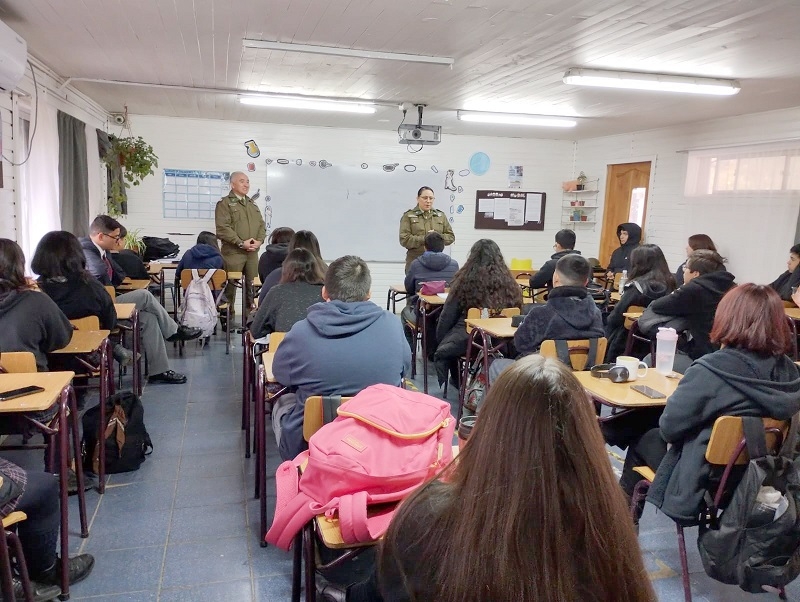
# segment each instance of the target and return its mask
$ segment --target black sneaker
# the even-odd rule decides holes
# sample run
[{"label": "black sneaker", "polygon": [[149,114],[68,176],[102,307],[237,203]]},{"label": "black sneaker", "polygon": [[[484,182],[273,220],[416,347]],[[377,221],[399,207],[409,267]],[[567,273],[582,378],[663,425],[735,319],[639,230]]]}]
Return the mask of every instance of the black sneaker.
[{"label": "black sneaker", "polygon": [[127,366],[132,364],[134,360],[134,355],[132,351],[126,348],[119,343],[115,343],[113,347],[113,355],[114,359],[118,362],[120,366]]},{"label": "black sneaker", "polygon": [[[47,602],[56,599],[61,592],[60,586],[40,583],[31,580],[31,586],[34,602]],[[15,576],[12,578],[13,584],[13,589],[15,600],[21,602],[25,602],[25,597],[21,579]]]},{"label": "black sneaker", "polygon": [[166,339],[169,342],[186,341],[195,339],[201,336],[202,332],[202,329],[189,327],[184,325],[179,325],[176,333]]},{"label": "black sneaker", "polygon": [[185,375],[177,373],[172,370],[169,370],[160,374],[151,375],[148,380],[149,383],[184,384],[188,381]]},{"label": "black sneaker", "polygon": [[[92,571],[95,561],[94,557],[90,554],[83,554],[70,558],[68,563],[69,567],[69,581],[70,585],[78,583],[86,578]],[[35,578],[35,581],[47,585],[55,585],[60,586],[61,572],[61,562],[58,558],[55,564],[52,568]]]},{"label": "black sneaker", "polygon": [[[67,491],[70,496],[78,494],[78,489],[77,475],[73,469],[69,469]],[[84,490],[91,490],[96,484],[96,480],[86,472],[84,472]]]}]

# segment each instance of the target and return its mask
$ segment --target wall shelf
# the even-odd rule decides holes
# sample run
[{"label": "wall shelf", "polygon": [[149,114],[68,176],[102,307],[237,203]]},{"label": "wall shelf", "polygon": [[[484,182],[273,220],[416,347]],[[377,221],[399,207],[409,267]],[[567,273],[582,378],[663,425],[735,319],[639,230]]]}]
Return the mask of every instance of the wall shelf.
[{"label": "wall shelf", "polygon": [[575,227],[577,225],[583,225],[590,226],[594,229],[596,222],[596,210],[598,206],[597,200],[599,192],[599,179],[591,179],[586,181],[584,190],[566,191],[562,192],[562,212],[561,221],[562,225]]}]

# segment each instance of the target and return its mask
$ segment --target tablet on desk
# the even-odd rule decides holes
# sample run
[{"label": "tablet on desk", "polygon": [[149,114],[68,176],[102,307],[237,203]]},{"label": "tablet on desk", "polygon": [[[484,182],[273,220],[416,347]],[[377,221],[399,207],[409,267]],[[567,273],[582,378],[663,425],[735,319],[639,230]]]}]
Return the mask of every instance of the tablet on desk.
[{"label": "tablet on desk", "polygon": [[30,386],[22,387],[20,388],[2,392],[0,392],[0,402],[10,400],[16,398],[34,394],[44,392],[44,388],[32,385]]}]

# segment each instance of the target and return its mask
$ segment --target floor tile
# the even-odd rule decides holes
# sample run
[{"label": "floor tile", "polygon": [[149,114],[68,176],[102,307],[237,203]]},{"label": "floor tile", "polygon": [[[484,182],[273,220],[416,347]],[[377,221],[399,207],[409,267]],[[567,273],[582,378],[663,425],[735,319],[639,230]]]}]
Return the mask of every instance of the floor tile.
[{"label": "floor tile", "polygon": [[184,439],[182,450],[183,455],[222,453],[231,452],[243,450],[243,438],[239,435],[239,431],[234,429],[229,431],[223,432],[218,431],[202,433],[187,433]]},{"label": "floor tile", "polygon": [[258,542],[255,537],[250,536],[249,542],[252,558],[252,567],[253,575],[257,577],[264,577],[278,575],[291,575],[293,563],[293,553],[290,551],[285,551],[271,545],[264,548],[260,547]]},{"label": "floor tile", "polygon": [[250,572],[248,546],[246,536],[236,538],[210,539],[167,546],[167,552],[162,583],[163,588],[200,585],[208,583],[249,579]]},{"label": "floor tile", "polygon": [[176,485],[175,481],[146,481],[107,487],[101,504],[101,508],[108,506],[116,512],[136,511],[144,508],[153,511],[171,508]]},{"label": "floor tile", "polygon": [[197,506],[182,508],[175,508],[172,514],[172,519],[169,528],[169,543],[173,544],[188,541],[200,540],[217,537],[244,536],[248,533],[244,509],[244,502],[236,504]]},{"label": "floor tile", "polygon": [[179,480],[175,503],[175,508],[228,504],[241,502],[245,500],[244,485],[244,478],[240,475],[233,476],[189,479]]},{"label": "floor tile", "polygon": [[180,460],[179,456],[163,456],[160,452],[161,442],[157,439],[152,443],[159,446],[159,450],[148,456],[145,461],[141,464],[138,470],[129,472],[110,475],[107,484],[115,485],[143,481],[175,481],[178,477],[178,468]]},{"label": "floor tile", "polygon": [[97,556],[94,568],[90,576],[85,580],[71,587],[71,592],[76,598],[89,596],[130,592],[156,591],[160,577],[163,558],[164,546],[112,551],[106,551]]},{"label": "floor tile", "polygon": [[121,511],[116,508],[102,507],[98,513],[92,525],[91,533],[84,547],[84,551],[95,553],[96,551],[135,548],[157,545],[162,546],[166,544],[170,518],[171,510],[138,509],[134,511]]},{"label": "floor tile", "polygon": [[141,592],[134,592],[104,596],[95,596],[87,598],[80,598],[73,596],[70,600],[86,600],[92,602],[156,602],[158,598],[157,592],[153,591],[145,591]]},{"label": "floor tile", "polygon": [[[255,602],[272,602],[290,600],[292,587],[291,584],[291,575],[276,575],[255,580]],[[301,584],[301,599],[304,599],[303,590]]]},{"label": "floor tile", "polygon": [[181,463],[178,477],[180,480],[189,479],[229,476],[238,475],[242,474],[244,458],[240,451],[225,453],[186,456]]},{"label": "floor tile", "polygon": [[[159,600],[163,602],[185,602],[214,601],[245,602],[253,599],[251,581],[246,580],[207,584],[189,588],[171,589],[162,589]],[[273,598],[276,602],[280,598]]]}]

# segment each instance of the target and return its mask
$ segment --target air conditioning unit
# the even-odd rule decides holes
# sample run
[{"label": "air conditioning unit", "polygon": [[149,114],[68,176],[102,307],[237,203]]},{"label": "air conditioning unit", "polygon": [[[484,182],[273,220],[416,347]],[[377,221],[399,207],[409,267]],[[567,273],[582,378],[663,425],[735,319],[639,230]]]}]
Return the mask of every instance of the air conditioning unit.
[{"label": "air conditioning unit", "polygon": [[18,35],[0,20],[0,88],[6,91],[13,91],[22,78],[26,69],[27,59],[27,45],[24,39]]}]

